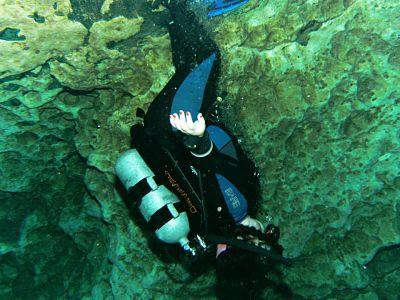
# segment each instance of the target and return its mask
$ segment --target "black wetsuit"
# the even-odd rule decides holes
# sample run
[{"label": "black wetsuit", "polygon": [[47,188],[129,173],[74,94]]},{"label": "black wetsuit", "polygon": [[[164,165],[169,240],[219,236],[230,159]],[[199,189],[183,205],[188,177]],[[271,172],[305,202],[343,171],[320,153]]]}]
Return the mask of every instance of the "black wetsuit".
[{"label": "black wetsuit", "polygon": [[132,131],[132,145],[140,150],[145,159],[156,173],[157,178],[178,195],[188,208],[191,227],[195,231],[210,231],[217,234],[230,234],[232,227],[236,222],[231,215],[222,195],[214,174],[218,173],[223,175],[238,188],[247,200],[249,211],[255,208],[255,203],[258,196],[259,184],[254,165],[244,154],[233,135],[232,141],[237,153],[237,159],[233,159],[219,152],[215,147],[211,154],[203,158],[196,158],[183,146],[181,136],[172,130],[169,120],[170,110],[175,93],[183,81],[192,70],[211,55],[216,54],[217,58],[214,63],[205,89],[200,110],[203,114],[209,126],[210,120],[208,113],[216,98],[215,94],[220,62],[218,47],[208,36],[197,20],[196,16],[182,4],[178,4],[170,8],[173,21],[169,27],[173,56],[173,61],[176,68],[176,73],[151,104],[144,118],[144,128],[135,127]]},{"label": "black wetsuit", "polygon": [[[197,20],[196,16],[181,3],[170,7],[173,22],[169,25],[173,54],[173,61],[176,68],[176,73],[152,103],[145,115],[143,125],[133,126],[131,131],[132,139],[132,146],[138,150],[154,173],[157,183],[165,185],[178,196],[184,205],[189,218],[191,233],[206,236],[212,234],[235,239],[237,235],[237,222],[230,212],[215,174],[221,174],[240,190],[248,203],[248,210],[251,214],[255,209],[259,194],[259,182],[254,164],[249,160],[241,149],[236,139],[230,133],[231,141],[236,153],[235,159],[223,153],[214,146],[212,153],[203,158],[194,157],[182,143],[182,135],[173,131],[169,121],[171,107],[175,94],[185,78],[200,64],[214,53],[217,57],[211,71],[204,93],[200,110],[204,115],[207,125],[212,124],[212,119],[209,114],[216,98],[215,94],[220,62],[220,54],[217,46],[208,36]],[[253,298],[263,286],[263,276],[266,270],[260,262],[260,256],[253,251],[249,251],[245,248],[229,247],[219,255],[216,265],[218,278],[217,293],[220,298],[235,299],[246,299]],[[277,257],[282,253],[282,249],[277,249]],[[219,128],[224,126],[218,123]],[[211,257],[216,257],[214,252]]]}]

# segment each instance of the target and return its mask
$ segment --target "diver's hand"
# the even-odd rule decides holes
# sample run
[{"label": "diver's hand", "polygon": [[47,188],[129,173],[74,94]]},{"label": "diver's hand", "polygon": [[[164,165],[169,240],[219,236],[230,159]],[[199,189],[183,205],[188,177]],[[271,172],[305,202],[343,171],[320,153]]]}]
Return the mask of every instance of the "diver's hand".
[{"label": "diver's hand", "polygon": [[265,229],[263,225],[259,220],[252,218],[249,216],[248,216],[240,222],[241,225],[249,227],[252,227],[259,231],[261,231],[263,234],[265,231]]},{"label": "diver's hand", "polygon": [[197,120],[193,122],[190,112],[185,112],[181,110],[179,112],[179,117],[176,113],[172,115],[170,115],[170,122],[173,127],[182,132],[189,135],[197,136],[201,137],[204,135],[205,129],[206,127],[204,118],[200,112],[197,116]]}]

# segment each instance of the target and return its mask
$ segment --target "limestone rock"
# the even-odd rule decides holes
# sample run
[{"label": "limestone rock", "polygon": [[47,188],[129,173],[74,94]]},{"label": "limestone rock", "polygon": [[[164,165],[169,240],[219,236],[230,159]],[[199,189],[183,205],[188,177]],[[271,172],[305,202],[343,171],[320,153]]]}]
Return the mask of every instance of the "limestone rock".
[{"label": "limestone rock", "polygon": [[109,13],[110,7],[110,6],[113,2],[113,0],[105,0],[102,5],[101,9],[101,13],[104,14]]},{"label": "limestone rock", "polygon": [[[106,273],[108,268],[105,255],[107,243],[107,233],[106,228],[99,219],[91,217],[85,213],[82,200],[86,192],[83,181],[83,176],[86,166],[75,150],[73,140],[75,122],[62,119],[63,113],[52,107],[30,109],[32,117],[22,112],[28,109],[20,103],[15,106],[4,106],[0,109],[1,127],[0,143],[1,163],[0,197],[1,201],[0,220],[3,229],[0,234],[0,288],[0,298],[52,298],[74,296],[80,293],[90,294],[92,286],[103,278],[102,271]],[[88,278],[85,282],[81,282],[82,277]]]},{"label": "limestone rock", "polygon": [[9,78],[0,83],[0,103],[8,107],[17,106],[22,103],[25,106],[29,108],[36,108],[42,106],[47,103],[53,101],[55,97],[62,91],[62,88],[58,81],[51,76],[48,65],[46,64],[25,73],[24,76],[17,76]]},{"label": "limestone rock", "polygon": [[389,275],[396,283],[379,280],[389,290],[373,288],[377,283],[376,271],[366,272],[365,268],[378,251],[400,243],[398,221],[399,210],[400,146],[400,117],[398,84],[400,80],[400,65],[398,60],[400,23],[392,21],[400,18],[400,6],[398,1],[277,1],[259,2],[255,1],[226,17],[211,21],[209,27],[222,50],[223,66],[220,86],[221,92],[227,92],[223,106],[224,118],[238,134],[260,169],[263,183],[263,210],[261,215],[270,214],[281,227],[285,255],[299,259],[294,267],[285,271],[286,279],[294,294],[307,298],[323,298],[335,295],[336,290],[343,290],[342,297],[347,298],[352,290],[376,293],[381,298],[400,294],[398,277]]},{"label": "limestone rock", "polygon": [[0,65],[0,78],[18,74],[31,70],[44,63],[50,59],[64,55],[70,51],[77,48],[82,44],[87,33],[87,31],[81,23],[70,21],[67,16],[71,9],[69,0],[59,1],[55,2],[19,1],[16,3],[13,1],[1,0],[0,5],[1,9],[0,16],[1,21],[0,26],[0,51],[2,55]]},{"label": "limestone rock", "polygon": [[[161,273],[162,280],[170,280],[160,262],[155,260],[140,229],[131,221],[129,212],[115,188],[113,166],[118,155],[129,146],[129,128],[136,121],[135,112],[137,107],[147,108],[148,104],[168,80],[173,71],[169,40],[166,29],[147,21],[152,8],[146,8],[146,1],[134,1],[140,8],[125,10],[127,14],[115,13],[125,7],[132,7],[133,1],[120,1],[110,6],[104,20],[100,11],[88,11],[89,1],[56,1],[49,3],[38,1],[0,1],[1,12],[0,33],[0,183],[0,225],[10,230],[0,232],[0,298],[95,298],[108,299],[128,288],[130,294],[135,294],[135,286],[142,284],[135,274],[144,274],[140,263],[131,259],[144,255],[149,268]],[[86,12],[100,15],[97,21],[83,24],[77,21]],[[149,288],[145,295],[150,296],[153,283],[147,274],[146,283]],[[176,292],[176,287],[172,283],[169,292]]]},{"label": "limestone rock", "polygon": [[[145,109],[173,74],[169,37],[165,27],[168,22],[163,8],[155,8],[145,1],[122,0],[58,1],[50,4],[39,1],[0,1],[0,52],[0,194],[1,200],[0,225],[10,230],[0,232],[0,298],[158,298],[163,299],[196,296],[213,299],[213,272],[192,280],[179,263],[157,259],[151,249],[152,241],[138,218],[133,218],[116,185],[113,165],[118,156],[129,147],[129,127],[137,121],[135,110],[139,107]],[[281,228],[285,255],[298,259],[293,268],[285,270],[285,281],[296,295],[303,298],[392,299],[400,293],[398,268],[400,167],[398,163],[400,154],[399,93],[397,89],[400,79],[399,32],[399,1],[282,1],[266,1],[251,1],[238,11],[205,22],[222,50],[222,75],[218,86],[228,95],[223,99],[224,119],[236,132],[261,170],[263,185],[263,207],[259,216],[272,215]],[[269,299],[280,296],[269,289],[264,296]]]},{"label": "limestone rock", "polygon": [[118,17],[108,21],[101,21],[94,23],[90,30],[88,45],[83,47],[78,50],[67,55],[61,60],[55,60],[50,63],[52,73],[62,85],[79,90],[89,90],[95,88],[111,88],[121,90],[134,96],[138,96],[137,102],[140,106],[151,101],[173,73],[174,69],[171,65],[170,44],[169,37],[164,32],[159,36],[146,36],[143,42],[145,46],[139,48],[136,44],[128,45],[135,41],[135,35],[140,31],[140,27],[143,22],[143,18],[129,19],[122,17]]}]

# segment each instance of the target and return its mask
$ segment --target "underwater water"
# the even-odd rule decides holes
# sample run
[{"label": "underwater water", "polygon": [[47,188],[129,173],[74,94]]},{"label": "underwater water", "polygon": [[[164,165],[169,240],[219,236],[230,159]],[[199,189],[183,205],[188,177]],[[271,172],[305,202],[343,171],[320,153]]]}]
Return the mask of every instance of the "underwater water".
[{"label": "underwater water", "polygon": [[[400,299],[400,4],[398,0],[253,0],[241,3],[231,11],[220,3],[197,0],[179,4],[183,13],[179,15],[174,2],[135,0],[42,0],[20,1],[0,0],[0,299],[375,299]],[[218,73],[206,82],[204,97],[210,104],[205,123],[218,120],[235,138],[249,159],[238,176],[245,174],[245,167],[254,163],[259,174],[260,194],[252,215],[265,224],[270,222],[279,226],[283,257],[293,260],[290,267],[247,249],[233,247],[233,260],[215,260],[215,251],[189,269],[186,256],[179,245],[167,245],[158,240],[116,177],[115,163],[122,154],[131,148],[130,127],[143,121],[140,111],[147,112],[167,87],[177,88],[188,73],[179,72],[199,66],[201,61],[188,61],[194,48],[200,56],[204,50],[218,49]],[[250,187],[236,186],[245,196],[255,191]],[[159,152],[154,141],[144,156]],[[178,155],[181,148],[173,148],[172,156]],[[174,26],[183,32],[169,32]],[[191,88],[182,99],[190,98]],[[180,189],[173,192],[184,198]],[[247,198],[250,207],[256,200]],[[192,234],[196,223],[191,220]],[[210,12],[221,13],[210,17]]]}]

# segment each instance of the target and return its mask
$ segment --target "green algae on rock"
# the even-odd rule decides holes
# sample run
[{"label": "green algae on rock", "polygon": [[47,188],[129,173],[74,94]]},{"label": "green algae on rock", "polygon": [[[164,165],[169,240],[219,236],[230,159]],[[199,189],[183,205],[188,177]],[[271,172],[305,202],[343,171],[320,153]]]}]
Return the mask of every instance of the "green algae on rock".
[{"label": "green algae on rock", "polygon": [[[121,16],[108,21],[101,21],[94,23],[90,30],[88,44],[75,51],[68,54],[61,60],[54,60],[49,63],[53,74],[63,85],[72,89],[83,90],[88,90],[96,88],[112,88],[124,91],[139,98],[136,103],[141,106],[150,102],[172,74],[174,69],[171,65],[170,42],[168,36],[164,30],[160,30],[161,35],[149,36],[144,38],[142,47],[138,46],[135,36],[140,30],[144,18],[128,19]],[[118,43],[131,40],[130,45],[118,49]]]},{"label": "green algae on rock", "polygon": [[108,13],[110,10],[110,6],[113,2],[115,0],[105,0],[103,3],[103,4],[101,8],[101,13],[104,14]]},{"label": "green algae on rock", "polygon": [[[299,259],[294,268],[285,271],[287,282],[295,294],[307,298],[333,298],[336,291],[343,290],[342,297],[349,298],[353,290],[375,293],[380,297],[400,294],[400,277],[390,275],[397,285],[385,280],[378,280],[373,271],[367,272],[368,264],[379,250],[400,243],[398,222],[400,193],[398,184],[400,169],[398,162],[400,155],[400,115],[398,85],[400,81],[400,66],[395,58],[400,49],[398,35],[400,28],[400,6],[397,1],[268,1],[255,4],[239,12],[214,21],[208,26],[222,50],[223,64],[220,89],[227,92],[224,102],[225,120],[234,128],[259,167],[262,175],[264,200],[262,214],[269,213],[282,228],[285,254]],[[374,289],[379,282],[392,290],[383,293],[384,288]]]},{"label": "green algae on rock", "polygon": [[[0,3],[1,10],[0,17],[2,21],[0,24],[0,33],[9,28],[13,28],[18,31],[18,36],[25,39],[17,41],[0,39],[0,51],[2,55],[0,65],[0,79],[5,77],[22,73],[33,69],[51,59],[65,54],[72,50],[77,48],[82,44],[87,33],[86,28],[80,23],[70,21],[66,16],[71,10],[70,2],[67,0],[57,2],[58,4],[57,10],[53,8],[52,4],[45,2],[41,4],[30,1],[11,3],[9,1],[1,0]],[[38,23],[37,19],[30,17],[36,13],[46,21]],[[56,12],[62,12],[62,14],[56,14]]]},{"label": "green algae on rock", "polygon": [[[149,257],[149,265],[153,264],[151,253],[146,247],[144,238],[130,220],[129,214],[119,195],[114,191],[113,159],[129,145],[129,126],[136,121],[134,113],[136,107],[145,108],[170,77],[173,71],[168,35],[165,28],[144,26],[140,11],[134,9],[135,18],[129,18],[107,14],[108,20],[95,22],[89,31],[79,22],[68,19],[72,12],[70,1],[43,2],[37,1],[1,1],[0,45],[1,54],[0,63],[0,196],[2,200],[0,223],[7,223],[11,231],[0,234],[0,257],[1,263],[0,298],[57,298],[92,297],[106,298],[125,289],[133,289],[141,281],[133,275],[140,272],[135,265],[125,274],[120,248],[129,249],[133,237],[138,238],[138,248]],[[114,278],[110,287],[110,277]],[[160,269],[159,261],[155,266]]]},{"label": "green algae on rock", "polygon": [[[0,232],[0,298],[56,297],[127,298],[171,298],[196,296],[213,299],[213,273],[194,279],[176,262],[166,264],[154,258],[148,246],[145,235],[133,221],[114,184],[113,163],[119,154],[129,148],[129,126],[137,120],[133,113],[137,107],[145,109],[174,73],[168,31],[155,21],[163,18],[162,9],[154,9],[145,1],[118,0],[114,1],[58,1],[54,2],[0,0],[1,13],[0,38],[0,195],[3,207],[0,211],[0,225],[10,230]],[[399,134],[400,30],[398,1],[253,1],[237,11],[205,22],[222,50],[223,65],[219,88],[227,93],[223,103],[225,120],[239,135],[245,147],[260,168],[263,185],[262,215],[271,214],[281,227],[286,255],[299,258],[292,269],[285,270],[285,281],[300,298],[395,299],[399,293],[400,277],[398,270],[399,218]],[[120,13],[126,6],[132,8],[124,14]],[[267,290],[264,298],[275,297]]]}]

